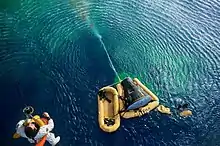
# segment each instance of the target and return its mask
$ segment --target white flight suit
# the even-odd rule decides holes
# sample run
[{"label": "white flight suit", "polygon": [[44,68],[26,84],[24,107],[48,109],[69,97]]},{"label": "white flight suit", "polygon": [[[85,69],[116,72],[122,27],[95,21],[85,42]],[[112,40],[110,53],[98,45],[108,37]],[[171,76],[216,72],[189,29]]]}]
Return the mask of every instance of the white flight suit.
[{"label": "white flight suit", "polygon": [[57,144],[59,142],[60,138],[59,135],[56,139],[54,133],[51,132],[54,127],[54,123],[52,119],[51,118],[48,122],[48,124],[41,127],[40,128],[37,134],[34,138],[34,140],[27,137],[25,133],[25,126],[22,124],[26,121],[24,120],[22,120],[17,123],[16,128],[16,133],[20,135],[22,137],[27,138],[30,143],[35,143],[35,141],[38,142],[46,135],[47,135],[47,139],[46,140],[53,146]]}]

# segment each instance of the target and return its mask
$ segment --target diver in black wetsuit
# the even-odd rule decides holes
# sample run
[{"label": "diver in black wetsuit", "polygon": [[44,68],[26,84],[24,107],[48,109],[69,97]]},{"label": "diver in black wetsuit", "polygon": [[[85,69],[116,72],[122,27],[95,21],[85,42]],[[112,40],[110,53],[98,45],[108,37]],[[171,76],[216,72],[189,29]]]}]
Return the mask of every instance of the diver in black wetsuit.
[{"label": "diver in black wetsuit", "polygon": [[111,102],[111,100],[107,98],[106,93],[104,90],[100,90],[98,93],[98,94],[100,98],[100,100],[104,99],[107,100],[110,104]]},{"label": "diver in black wetsuit", "polygon": [[189,108],[189,104],[184,102],[183,100],[179,99],[177,101],[177,108],[176,108],[178,111],[179,115],[183,117],[187,117],[192,115],[192,112]]},{"label": "diver in black wetsuit", "polygon": [[183,103],[185,104],[179,104],[177,108],[177,110],[182,111],[188,108],[189,104],[187,103]]},{"label": "diver in black wetsuit", "polygon": [[107,126],[114,125],[115,124],[115,120],[111,118],[105,118],[104,121],[105,124],[107,124]]}]

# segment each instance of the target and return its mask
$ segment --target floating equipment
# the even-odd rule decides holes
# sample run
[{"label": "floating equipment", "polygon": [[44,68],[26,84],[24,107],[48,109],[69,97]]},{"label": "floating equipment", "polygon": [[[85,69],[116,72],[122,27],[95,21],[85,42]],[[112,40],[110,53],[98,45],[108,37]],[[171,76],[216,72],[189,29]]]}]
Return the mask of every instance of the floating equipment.
[{"label": "floating equipment", "polygon": [[[34,111],[33,107],[29,106],[28,106],[24,108],[23,111],[27,118],[24,124],[25,125],[26,125],[31,122],[34,122],[40,127],[45,125],[48,124],[48,120],[47,119],[42,117],[41,119],[39,115],[32,116],[31,113],[32,115]],[[47,135],[45,135],[42,139],[38,141],[39,142],[34,145],[36,146],[44,146],[44,145],[46,141]],[[13,138],[18,139],[16,138],[20,138],[20,135],[18,133],[14,133]]]},{"label": "floating equipment", "polygon": [[171,113],[170,108],[168,108],[163,105],[159,105],[157,108],[157,110],[161,113],[165,114],[169,114],[170,116]]},{"label": "floating equipment", "polygon": [[132,80],[131,78],[127,77],[120,83],[122,85],[117,85],[117,90],[120,91],[119,98],[120,96],[119,103],[119,107],[121,117],[128,119],[129,118],[139,117],[147,113],[156,108],[159,104],[159,100],[157,96],[153,93],[136,78],[135,78]]},{"label": "floating equipment", "polygon": [[98,95],[98,119],[99,125],[102,130],[106,132],[113,132],[115,131],[119,128],[120,124],[120,115],[118,114],[119,108],[118,92],[117,91],[115,88],[108,86],[99,90]]},{"label": "floating equipment", "polygon": [[179,112],[180,116],[185,117],[191,116],[192,115],[192,111],[188,109],[189,104],[187,103],[182,102],[182,103],[178,105],[177,110],[179,110]]},{"label": "floating equipment", "polygon": [[180,111],[180,116],[185,117],[191,116],[192,115],[192,111],[191,111],[187,109],[183,110],[181,113]]}]

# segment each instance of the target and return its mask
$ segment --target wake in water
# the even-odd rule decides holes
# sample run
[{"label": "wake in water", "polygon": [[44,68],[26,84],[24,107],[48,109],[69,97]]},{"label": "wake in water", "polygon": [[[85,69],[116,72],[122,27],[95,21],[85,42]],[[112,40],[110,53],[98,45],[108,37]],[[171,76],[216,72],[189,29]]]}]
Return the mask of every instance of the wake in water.
[{"label": "wake in water", "polygon": [[99,33],[95,26],[93,25],[92,24],[89,18],[87,16],[86,22],[87,20],[87,25],[88,23],[91,27],[93,32],[97,38],[98,38],[104,49],[108,58],[110,66],[113,70],[117,77],[120,82],[121,80],[112,62],[108,52],[102,39],[102,37]]},{"label": "wake in water", "polygon": [[101,36],[98,32],[97,29],[94,28],[93,31],[95,35],[99,38],[99,40],[101,43],[105,51],[109,61],[110,65],[110,66],[113,70],[117,77],[120,82],[121,80],[112,62],[108,52],[103,41],[102,42],[102,37]]},{"label": "wake in water", "polygon": [[[104,43],[101,38],[102,37],[99,37],[99,39],[105,51],[109,61],[110,65],[111,69],[112,68],[116,75],[119,81],[121,80],[112,62],[106,48]],[[98,36],[101,36],[99,35],[98,33]]]},{"label": "wake in water", "polygon": [[102,36],[101,36],[96,28],[93,23],[92,23],[90,18],[89,15],[88,7],[89,3],[84,0],[80,1],[75,1],[71,0],[72,5],[79,11],[79,15],[82,19],[86,21],[86,22],[92,30],[96,37],[98,38],[102,45],[105,51],[109,61],[110,65],[110,66],[113,70],[117,77],[120,82],[121,80],[112,62],[108,52],[103,41],[102,40]]}]

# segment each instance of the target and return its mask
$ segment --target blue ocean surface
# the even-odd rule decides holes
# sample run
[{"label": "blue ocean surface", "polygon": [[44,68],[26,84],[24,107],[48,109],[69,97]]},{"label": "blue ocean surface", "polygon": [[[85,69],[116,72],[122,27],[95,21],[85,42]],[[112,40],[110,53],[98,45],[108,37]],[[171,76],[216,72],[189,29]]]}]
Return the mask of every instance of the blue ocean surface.
[{"label": "blue ocean surface", "polygon": [[[54,120],[55,124],[54,133],[62,137],[59,146],[193,146],[220,146],[220,65],[220,0],[112,0],[6,0],[0,2],[0,112],[1,118],[0,123],[1,127],[0,146],[24,146],[32,145],[25,139],[12,139],[16,123],[25,117],[21,111],[27,104],[33,106],[36,114],[40,114],[46,110]],[[137,78],[159,97],[161,104],[171,108],[172,115],[168,116],[153,111],[143,117],[131,119],[122,119],[120,128],[115,132],[110,134],[104,132],[99,128],[98,121],[97,93],[100,88],[118,81],[117,73],[121,79],[128,76]],[[188,104],[194,115],[187,118],[180,117],[175,108],[179,100]]]}]

